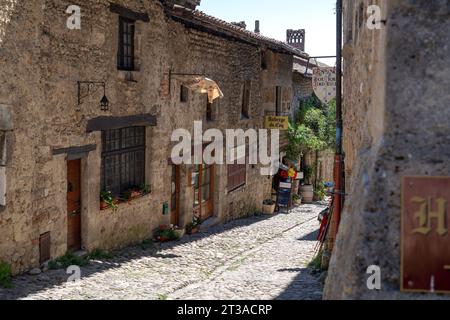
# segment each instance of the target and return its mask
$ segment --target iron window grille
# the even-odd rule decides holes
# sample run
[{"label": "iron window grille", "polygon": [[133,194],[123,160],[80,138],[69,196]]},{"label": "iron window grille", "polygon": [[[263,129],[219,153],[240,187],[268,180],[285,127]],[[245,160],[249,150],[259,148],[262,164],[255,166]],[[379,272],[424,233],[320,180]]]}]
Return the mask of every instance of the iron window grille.
[{"label": "iron window grille", "polygon": [[133,71],[135,68],[135,54],[134,56],[135,46],[134,38],[135,34],[135,21],[123,17],[119,17],[119,37],[118,60],[118,70]]},{"label": "iron window grille", "polygon": [[115,129],[102,131],[102,150],[101,187],[102,191],[110,191],[116,196],[120,196],[124,192],[133,188],[137,188],[141,186],[145,183],[145,127],[127,127],[129,128]]}]

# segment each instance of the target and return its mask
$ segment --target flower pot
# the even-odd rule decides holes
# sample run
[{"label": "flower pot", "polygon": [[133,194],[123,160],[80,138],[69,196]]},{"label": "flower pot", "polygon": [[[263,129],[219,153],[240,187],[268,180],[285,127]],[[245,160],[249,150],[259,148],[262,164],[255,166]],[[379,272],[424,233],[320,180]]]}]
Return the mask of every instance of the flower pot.
[{"label": "flower pot", "polygon": [[314,189],[313,185],[304,185],[299,189],[301,190],[302,198],[304,203],[312,203],[314,198]]},{"label": "flower pot", "polygon": [[199,227],[195,227],[189,230],[187,230],[187,232],[190,236],[191,235],[195,234],[199,232]]},{"label": "flower pot", "polygon": [[[100,210],[106,210],[110,209],[110,207],[106,202],[102,201],[100,201]],[[119,205],[120,203],[121,202],[117,199],[112,202],[116,205]]]},{"label": "flower pot", "polygon": [[130,197],[132,199],[134,199],[142,196],[142,193],[139,191],[132,191]]},{"label": "flower pot", "polygon": [[275,210],[276,204],[268,205],[263,204],[263,214],[272,215],[274,214]]},{"label": "flower pot", "polygon": [[159,240],[161,243],[169,242],[171,241],[168,237],[161,236],[160,235]]},{"label": "flower pot", "polygon": [[109,206],[103,201],[101,201],[100,204],[100,210],[105,210],[109,208]]},{"label": "flower pot", "polygon": [[185,229],[175,229],[174,231],[179,238],[180,240],[185,234]]}]

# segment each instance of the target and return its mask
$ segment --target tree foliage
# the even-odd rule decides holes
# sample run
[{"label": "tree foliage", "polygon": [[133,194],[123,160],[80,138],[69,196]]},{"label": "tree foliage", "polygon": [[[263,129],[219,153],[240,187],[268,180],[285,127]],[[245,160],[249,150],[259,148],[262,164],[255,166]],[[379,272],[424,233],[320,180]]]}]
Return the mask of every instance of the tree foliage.
[{"label": "tree foliage", "polygon": [[298,159],[300,155],[309,152],[319,151],[335,147],[336,118],[336,106],[334,101],[327,105],[323,104],[314,96],[300,103],[295,115],[294,119],[290,121],[288,133],[289,144],[287,150],[288,157],[292,159]]}]

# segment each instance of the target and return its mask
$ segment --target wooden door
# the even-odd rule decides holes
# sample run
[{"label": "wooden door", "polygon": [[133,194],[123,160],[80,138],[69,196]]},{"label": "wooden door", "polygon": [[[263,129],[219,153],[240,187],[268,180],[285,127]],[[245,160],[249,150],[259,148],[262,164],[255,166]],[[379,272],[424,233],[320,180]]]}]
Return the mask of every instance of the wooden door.
[{"label": "wooden door", "polygon": [[180,166],[174,165],[172,165],[171,198],[171,216],[170,220],[171,224],[176,225],[180,224],[179,223],[180,203]]},{"label": "wooden door", "polygon": [[67,162],[67,204],[68,224],[67,243],[68,251],[76,251],[81,249],[81,160],[73,160]]},{"label": "wooden door", "polygon": [[203,221],[213,216],[214,214],[214,175],[215,165],[207,165],[196,165],[193,170],[192,174],[194,193],[194,216],[198,217]]}]

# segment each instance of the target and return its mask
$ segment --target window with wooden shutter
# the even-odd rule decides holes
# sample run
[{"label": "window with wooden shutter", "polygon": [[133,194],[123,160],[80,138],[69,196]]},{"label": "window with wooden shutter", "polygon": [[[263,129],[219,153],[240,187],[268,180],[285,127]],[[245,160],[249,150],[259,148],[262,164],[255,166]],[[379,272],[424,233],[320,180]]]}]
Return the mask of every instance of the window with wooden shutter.
[{"label": "window with wooden shutter", "polygon": [[227,166],[228,174],[228,188],[227,188],[229,192],[237,189],[245,185],[246,183],[246,164],[231,164]]}]

